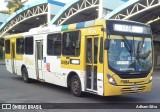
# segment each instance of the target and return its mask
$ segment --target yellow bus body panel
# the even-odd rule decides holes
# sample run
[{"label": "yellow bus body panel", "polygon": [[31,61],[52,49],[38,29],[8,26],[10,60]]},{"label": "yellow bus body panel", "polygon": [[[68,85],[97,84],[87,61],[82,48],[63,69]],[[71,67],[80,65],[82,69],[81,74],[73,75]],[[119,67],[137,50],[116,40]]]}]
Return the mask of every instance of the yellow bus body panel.
[{"label": "yellow bus body panel", "polygon": [[[117,84],[116,86],[112,85],[107,81],[109,80],[104,81],[104,96],[108,96],[119,95],[128,94],[143,93],[151,91],[152,82],[150,82],[150,78],[153,73],[153,68],[147,77],[143,78],[129,79],[122,79],[117,75],[116,74],[112,75],[112,72],[107,73],[110,74],[115,79]],[[136,87],[135,86],[139,89],[135,90],[132,90],[132,87]],[[128,83],[125,83],[125,81],[128,81]],[[105,78],[107,76],[106,74]]]},{"label": "yellow bus body panel", "polygon": [[[15,50],[16,52],[16,39],[18,38],[22,38],[23,36],[22,32],[21,34],[17,34],[11,35],[5,37],[5,40],[10,40],[10,54],[6,54],[5,52],[5,59],[11,59],[11,55],[13,51],[12,50],[12,43],[14,43],[15,45]],[[19,54],[15,53],[15,60],[23,60],[23,54]]]}]

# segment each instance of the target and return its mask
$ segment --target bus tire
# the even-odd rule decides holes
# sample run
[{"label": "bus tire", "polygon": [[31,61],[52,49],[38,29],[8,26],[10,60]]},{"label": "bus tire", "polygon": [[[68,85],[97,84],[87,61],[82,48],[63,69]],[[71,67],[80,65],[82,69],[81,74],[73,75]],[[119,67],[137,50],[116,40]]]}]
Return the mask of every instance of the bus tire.
[{"label": "bus tire", "polygon": [[31,80],[28,76],[28,72],[25,66],[22,70],[22,73],[23,81],[27,83],[31,82]]},{"label": "bus tire", "polygon": [[81,83],[79,77],[76,75],[74,75],[71,79],[71,84],[70,82],[71,85],[70,86],[71,92],[74,96],[79,97],[81,97],[83,93],[82,94]]}]

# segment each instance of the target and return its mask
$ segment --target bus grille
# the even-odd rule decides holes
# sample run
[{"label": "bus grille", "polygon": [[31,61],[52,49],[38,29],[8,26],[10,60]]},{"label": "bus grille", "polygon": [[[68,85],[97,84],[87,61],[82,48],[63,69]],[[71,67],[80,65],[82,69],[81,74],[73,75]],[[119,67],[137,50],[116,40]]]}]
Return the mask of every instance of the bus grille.
[{"label": "bus grille", "polygon": [[144,91],[145,87],[146,86],[140,86],[136,89],[138,90],[132,90],[132,87],[124,88],[121,89],[122,94],[128,94],[141,93]]}]

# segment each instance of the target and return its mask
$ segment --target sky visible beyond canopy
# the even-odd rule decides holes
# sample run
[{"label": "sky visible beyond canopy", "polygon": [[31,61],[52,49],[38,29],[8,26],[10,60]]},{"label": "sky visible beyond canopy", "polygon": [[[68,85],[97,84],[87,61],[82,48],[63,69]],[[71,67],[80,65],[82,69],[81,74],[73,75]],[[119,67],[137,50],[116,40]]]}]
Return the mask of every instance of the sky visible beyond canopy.
[{"label": "sky visible beyond canopy", "polygon": [[[8,0],[0,0],[0,10],[6,10],[6,6],[7,2],[4,2]],[[56,0],[54,1],[64,2],[62,3],[67,3],[73,0]],[[37,0],[27,0],[29,1],[25,4],[27,5],[31,4],[33,2]],[[23,1],[24,1],[25,0],[23,0]]]}]

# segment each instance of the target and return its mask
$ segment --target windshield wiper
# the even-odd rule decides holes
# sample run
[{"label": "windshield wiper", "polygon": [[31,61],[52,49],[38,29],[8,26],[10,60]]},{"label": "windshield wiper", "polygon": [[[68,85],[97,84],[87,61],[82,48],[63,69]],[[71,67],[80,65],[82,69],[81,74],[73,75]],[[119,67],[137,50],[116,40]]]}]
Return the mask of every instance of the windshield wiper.
[{"label": "windshield wiper", "polygon": [[140,57],[140,54],[142,50],[144,43],[145,39],[146,38],[142,37],[143,39],[141,43],[141,45],[140,47],[140,43],[138,43],[137,50],[137,58],[139,61]]},{"label": "windshield wiper", "polygon": [[125,35],[124,37],[122,34],[122,36],[124,40],[124,42],[126,46],[127,50],[130,54],[131,58],[131,63],[132,61],[133,49],[133,44],[132,42],[130,46],[129,43]]},{"label": "windshield wiper", "polygon": [[142,41],[140,50],[142,50],[144,44],[145,38],[143,37],[142,36],[143,40]]},{"label": "windshield wiper", "polygon": [[124,42],[126,46],[128,53],[129,51],[131,55],[132,52],[132,49],[130,45],[129,44],[128,40],[127,40],[126,36],[123,36],[122,34],[122,36],[124,40]]}]

